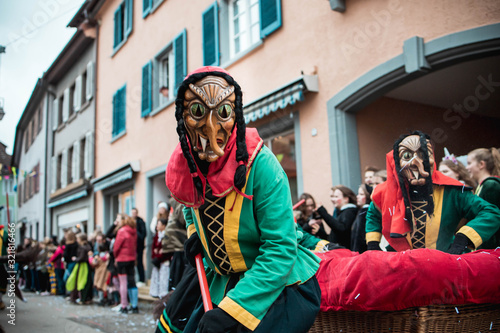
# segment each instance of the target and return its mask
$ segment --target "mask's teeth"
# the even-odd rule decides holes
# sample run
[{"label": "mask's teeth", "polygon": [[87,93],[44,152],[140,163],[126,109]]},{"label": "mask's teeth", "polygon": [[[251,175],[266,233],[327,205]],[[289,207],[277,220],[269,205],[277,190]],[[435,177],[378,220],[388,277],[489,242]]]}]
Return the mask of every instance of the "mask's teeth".
[{"label": "mask's teeth", "polygon": [[200,136],[199,138],[202,146],[203,152],[207,151],[206,150],[207,139],[204,138]]},{"label": "mask's teeth", "polygon": [[419,179],[419,172],[415,170],[412,170],[412,172],[417,180]]}]

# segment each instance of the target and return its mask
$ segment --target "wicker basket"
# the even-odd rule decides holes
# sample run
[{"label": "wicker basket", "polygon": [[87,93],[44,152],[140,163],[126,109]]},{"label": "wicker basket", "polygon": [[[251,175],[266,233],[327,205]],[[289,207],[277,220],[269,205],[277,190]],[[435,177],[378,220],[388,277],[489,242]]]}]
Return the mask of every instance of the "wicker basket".
[{"label": "wicker basket", "polygon": [[357,311],[336,311],[320,312],[309,332],[314,333],[337,332],[372,332],[376,333],[401,332],[419,333],[426,332],[446,333],[451,332],[500,332],[500,304],[472,304],[470,305],[437,305],[407,309],[400,311],[371,311],[367,312]]}]

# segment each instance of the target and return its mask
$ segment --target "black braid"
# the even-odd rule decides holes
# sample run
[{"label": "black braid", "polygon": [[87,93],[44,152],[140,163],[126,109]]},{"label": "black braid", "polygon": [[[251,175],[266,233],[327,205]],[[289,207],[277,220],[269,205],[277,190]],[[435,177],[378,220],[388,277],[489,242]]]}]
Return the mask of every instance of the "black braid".
[{"label": "black braid", "polygon": [[420,147],[423,157],[423,161],[424,169],[430,176],[426,178],[426,182],[424,186],[426,187],[426,193],[430,194],[427,199],[427,212],[430,217],[434,211],[434,205],[433,196],[429,196],[433,193],[433,186],[431,174],[433,170],[432,171],[430,167],[429,156],[429,151],[427,145],[427,141],[430,140],[430,136],[424,133],[419,131],[415,131],[413,135],[419,135],[420,139],[421,149]]},{"label": "black braid", "polygon": [[[197,172],[197,167],[193,157],[190,152],[187,141],[187,137],[183,119],[184,105],[184,95],[190,84],[198,81],[207,76],[218,76],[224,78],[230,85],[234,86],[236,98],[235,103],[235,109],[234,109],[237,127],[237,143],[236,160],[246,162],[248,161],[248,155],[245,136],[246,130],[246,126],[243,115],[242,91],[240,87],[231,76],[221,72],[213,71],[193,74],[183,81],[177,92],[175,117],[178,123],[177,130],[183,154],[187,161],[191,173]],[[239,165],[234,176],[234,185],[240,190],[244,187],[246,180],[246,165]],[[199,176],[193,178],[196,187],[199,193],[203,194],[203,186]]]},{"label": "black braid", "polygon": [[399,182],[400,188],[402,192],[405,208],[405,218],[413,230],[411,206],[409,199],[408,187],[407,187],[405,179],[401,172],[401,165],[399,155],[399,145],[404,138],[409,135],[403,135],[394,143],[393,150],[393,157],[395,162],[395,166]]}]

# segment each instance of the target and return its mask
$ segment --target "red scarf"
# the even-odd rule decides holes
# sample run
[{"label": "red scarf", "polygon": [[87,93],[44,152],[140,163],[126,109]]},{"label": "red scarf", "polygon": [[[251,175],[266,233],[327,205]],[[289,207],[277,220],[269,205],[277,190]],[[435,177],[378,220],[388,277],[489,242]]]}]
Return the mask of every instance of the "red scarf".
[{"label": "red scarf", "polygon": [[[410,250],[410,245],[405,236],[410,233],[412,229],[411,225],[412,221],[405,221],[405,206],[393,155],[393,150],[386,154],[387,181],[377,186],[374,190],[372,195],[372,199],[375,205],[380,209],[382,217],[382,233],[392,247],[397,251]],[[465,185],[458,181],[439,172],[436,168],[436,164],[434,164],[432,175],[432,183],[436,185],[444,185],[464,187]],[[391,237],[391,234],[401,236],[399,237]]]},{"label": "red scarf", "polygon": [[[176,147],[168,163],[165,176],[167,186],[175,200],[188,207],[199,207],[204,203],[205,191],[205,187],[207,180],[211,187],[213,195],[218,197],[222,197],[227,195],[234,190],[248,198],[250,198],[239,191],[234,185],[234,174],[239,164],[236,160],[236,126],[224,150],[224,155],[220,157],[215,161],[209,164],[208,173],[205,179],[198,167],[197,174],[201,179],[203,184],[203,196],[199,195],[194,185],[193,176],[190,172],[188,165],[181,148],[180,142]],[[247,172],[249,171],[252,163],[263,144],[263,142],[255,128],[246,128],[246,144],[249,158],[246,164]]]}]

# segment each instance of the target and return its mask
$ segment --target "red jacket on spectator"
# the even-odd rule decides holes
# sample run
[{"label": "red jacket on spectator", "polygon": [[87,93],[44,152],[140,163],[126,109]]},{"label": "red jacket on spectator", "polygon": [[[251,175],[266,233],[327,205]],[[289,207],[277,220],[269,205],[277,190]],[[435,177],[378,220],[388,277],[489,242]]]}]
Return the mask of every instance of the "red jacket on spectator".
[{"label": "red jacket on spectator", "polygon": [[124,225],[118,230],[114,245],[113,246],[113,253],[115,258],[115,262],[127,262],[136,260],[137,234],[136,229],[131,227],[127,225]]}]

